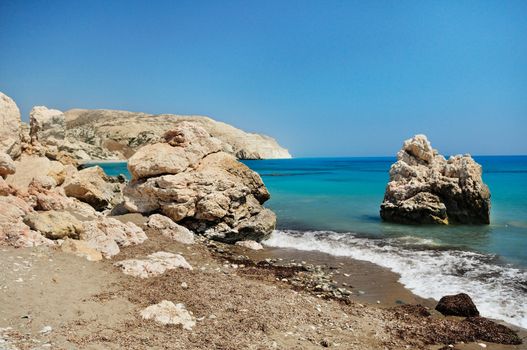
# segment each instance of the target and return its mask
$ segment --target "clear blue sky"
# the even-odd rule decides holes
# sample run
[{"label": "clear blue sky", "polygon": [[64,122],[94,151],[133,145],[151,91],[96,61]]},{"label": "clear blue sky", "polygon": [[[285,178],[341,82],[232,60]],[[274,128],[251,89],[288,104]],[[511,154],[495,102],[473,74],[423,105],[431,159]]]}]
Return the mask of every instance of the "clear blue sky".
[{"label": "clear blue sky", "polygon": [[249,131],[263,132],[274,136],[297,156],[394,155],[403,140],[416,133],[426,133],[436,148],[445,153],[500,154],[527,154],[527,1],[195,1],[22,1],[0,0],[0,90],[14,98],[26,119],[33,104],[66,110],[72,108],[108,108],[159,113],[204,114]]}]

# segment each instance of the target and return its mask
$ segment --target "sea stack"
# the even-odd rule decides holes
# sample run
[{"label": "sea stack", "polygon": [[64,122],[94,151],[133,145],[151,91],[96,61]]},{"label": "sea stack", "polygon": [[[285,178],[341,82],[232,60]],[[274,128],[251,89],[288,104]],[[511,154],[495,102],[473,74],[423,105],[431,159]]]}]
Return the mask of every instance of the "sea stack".
[{"label": "sea stack", "polygon": [[433,148],[425,135],[417,135],[405,141],[402,148],[397,154],[397,161],[390,167],[390,180],[386,188],[384,200],[381,205],[380,214],[383,220],[393,222],[407,224],[490,224],[490,190],[482,181],[482,167],[472,159],[471,155],[460,155],[452,156],[447,160]]}]

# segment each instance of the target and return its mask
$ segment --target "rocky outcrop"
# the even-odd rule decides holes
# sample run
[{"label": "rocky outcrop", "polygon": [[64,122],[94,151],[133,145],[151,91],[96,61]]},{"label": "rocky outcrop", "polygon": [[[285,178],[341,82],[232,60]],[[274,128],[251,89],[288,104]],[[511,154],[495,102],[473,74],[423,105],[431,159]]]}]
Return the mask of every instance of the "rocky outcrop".
[{"label": "rocky outcrop", "polygon": [[405,141],[402,148],[397,155],[397,162],[392,165],[390,171],[390,181],[387,186],[380,212],[382,220],[408,224],[447,224],[451,223],[468,224],[490,224],[490,192],[487,186],[482,182],[482,168],[468,155],[463,155],[452,156],[447,160],[431,147],[425,135],[417,135],[410,139]]},{"label": "rocky outcrop", "polygon": [[60,110],[50,109],[44,106],[34,106],[30,113],[30,137],[34,140],[39,142],[44,145],[60,145],[65,138],[65,116]]},{"label": "rocky outcrop", "polygon": [[[259,241],[270,235],[275,226],[276,217],[271,211],[261,206],[270,196],[259,175],[238,161],[231,155],[217,149],[217,140],[210,136],[206,136],[206,130],[191,123],[183,123],[169,134],[178,135],[178,141],[170,141],[173,145],[165,144],[163,153],[159,152],[159,144],[146,146],[129,159],[129,168],[134,180],[123,190],[125,198],[124,206],[131,212],[148,213],[161,212],[175,222],[210,238],[233,243],[239,240],[248,239]],[[162,171],[157,167],[147,164],[171,164],[163,167]],[[179,159],[177,165],[165,159]]]},{"label": "rocky outcrop", "polygon": [[8,154],[1,152],[0,153],[0,176],[4,179],[8,176],[6,175],[14,174],[16,170],[16,166],[14,162]]},{"label": "rocky outcrop", "polygon": [[479,316],[479,312],[469,295],[463,293],[459,293],[461,294],[443,296],[439,301],[435,309],[441,313],[446,316],[453,316],[472,317]]},{"label": "rocky outcrop", "polygon": [[0,93],[0,152],[6,153],[14,159],[16,159],[21,153],[20,129],[21,125],[20,112],[15,102],[9,97],[1,92]]},{"label": "rocky outcrop", "polygon": [[191,116],[164,114],[158,115],[111,110],[87,110],[75,109],[66,112],[66,139],[72,152],[80,159],[127,159],[143,146],[160,142],[167,131],[176,128],[180,123],[187,122],[200,126],[219,141],[222,150],[235,156],[240,159],[290,158],[290,154],[271,137],[253,133],[248,133],[224,123],[202,116]]}]

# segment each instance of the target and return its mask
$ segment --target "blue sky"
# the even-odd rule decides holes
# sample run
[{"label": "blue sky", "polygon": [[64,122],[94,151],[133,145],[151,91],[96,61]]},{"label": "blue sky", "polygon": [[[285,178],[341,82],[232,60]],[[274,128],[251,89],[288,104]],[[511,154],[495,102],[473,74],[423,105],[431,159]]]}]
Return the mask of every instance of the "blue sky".
[{"label": "blue sky", "polygon": [[297,156],[394,155],[404,139],[416,133],[426,133],[435,147],[444,153],[501,154],[527,154],[527,1],[163,1],[22,1],[0,0],[0,90],[14,98],[26,120],[32,105],[43,105],[64,110],[72,108],[108,108],[159,113],[204,114],[247,130],[270,134]]}]

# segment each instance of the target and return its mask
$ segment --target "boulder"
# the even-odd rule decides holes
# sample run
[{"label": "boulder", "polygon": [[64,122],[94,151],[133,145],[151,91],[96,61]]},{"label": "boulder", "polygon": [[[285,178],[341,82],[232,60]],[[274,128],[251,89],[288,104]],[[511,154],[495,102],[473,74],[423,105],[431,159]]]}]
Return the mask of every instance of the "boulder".
[{"label": "boulder", "polygon": [[468,295],[464,293],[459,293],[461,294],[443,296],[438,303],[435,309],[441,313],[446,316],[455,316],[470,317],[479,316],[479,312],[472,300]]},{"label": "boulder", "polygon": [[183,256],[167,252],[158,252],[151,254],[145,259],[132,259],[120,261],[114,264],[115,266],[120,267],[125,274],[141,278],[146,278],[160,275],[164,273],[168,270],[179,268],[192,270],[192,266],[187,262]]},{"label": "boulder", "polygon": [[80,233],[82,232],[82,226],[81,222],[68,212],[53,211],[39,212],[34,212],[27,214],[24,218],[24,223],[30,227],[31,229],[39,232],[46,237],[50,239],[63,239],[67,237],[74,238],[78,238]]},{"label": "boulder", "polygon": [[143,319],[152,319],[157,322],[164,325],[181,325],[184,330],[192,330],[196,323],[195,319],[186,309],[184,305],[180,303],[176,304],[170,301],[164,300],[159,303],[152,305],[144,309],[140,313]]},{"label": "boulder", "polygon": [[194,234],[189,230],[185,227],[177,224],[169,218],[165,216],[158,214],[154,214],[149,217],[147,224],[148,228],[157,232],[162,235],[170,238],[178,242],[185,244],[194,244]]},{"label": "boulder", "polygon": [[105,210],[113,204],[118,204],[113,202],[115,196],[120,192],[120,188],[118,185],[111,183],[109,179],[104,172],[99,166],[94,166],[82,170],[65,180],[62,186],[67,196],[73,197],[89,204],[97,210]]},{"label": "boulder", "polygon": [[[129,159],[129,168],[134,178],[123,190],[125,199],[124,206],[128,211],[147,214],[160,212],[175,222],[210,238],[232,243],[248,239],[259,241],[269,236],[275,227],[276,217],[270,210],[263,208],[262,204],[271,197],[259,175],[240,162],[234,156],[218,150],[220,143],[204,130],[191,123],[182,123],[175,129],[169,131],[163,136],[167,143],[145,146]],[[161,168],[155,164],[166,164]]]},{"label": "boulder", "polygon": [[0,177],[4,179],[8,176],[6,175],[14,174],[16,170],[16,166],[15,163],[7,153],[4,153],[0,151]]},{"label": "boulder", "polygon": [[89,261],[98,261],[102,260],[102,254],[98,251],[90,246],[87,242],[78,240],[70,239],[68,238],[62,243],[60,247],[63,252],[69,253],[86,259]]},{"label": "boulder", "polygon": [[23,221],[24,216],[32,212],[31,206],[22,199],[11,195],[4,196],[0,196],[0,245],[7,244],[16,247],[30,247],[42,245],[51,245],[54,243],[40,234],[40,233],[30,229]]},{"label": "boulder", "polygon": [[145,232],[138,226],[131,222],[124,223],[116,219],[109,217],[101,217],[96,220],[86,223],[85,223],[82,235],[83,238],[97,236],[101,232],[107,237],[114,241],[119,247],[124,247],[143,243],[147,238]]},{"label": "boulder", "polygon": [[0,152],[7,153],[11,158],[16,159],[21,153],[20,127],[21,125],[20,112],[15,102],[9,97],[1,92],[0,93]]},{"label": "boulder", "polygon": [[28,156],[24,154],[15,162],[17,172],[7,177],[7,182],[17,189],[26,189],[35,178],[39,178],[43,176],[48,176],[52,177],[57,185],[62,184],[66,176],[66,167],[61,163],[57,161],[53,161],[45,157],[36,156],[34,155]]},{"label": "boulder", "polygon": [[262,250],[263,248],[263,246],[259,243],[255,241],[249,240],[242,240],[244,241],[240,241],[236,242],[236,245],[239,246],[252,250]]},{"label": "boulder", "polygon": [[88,221],[83,223],[83,230],[79,238],[89,247],[101,253],[104,258],[109,259],[118,254],[120,251],[119,245],[117,243],[113,238],[107,235],[104,231],[100,229],[97,221]]},{"label": "boulder", "polygon": [[58,145],[63,142],[65,135],[65,116],[60,110],[50,109],[44,106],[34,106],[30,113],[30,133],[31,139],[39,142],[44,145]]},{"label": "boulder", "polygon": [[221,149],[221,144],[218,139],[213,138],[202,128],[188,122],[182,122],[176,129],[168,131],[164,136],[168,143],[159,143],[143,147],[136,152],[128,161],[128,167],[133,179],[138,179],[167,174],[177,174],[186,170],[187,168],[196,166],[199,161],[207,155],[212,153],[217,152]]},{"label": "boulder", "polygon": [[390,181],[387,186],[380,212],[382,220],[407,224],[490,224],[490,192],[487,186],[482,182],[482,168],[468,155],[462,155],[452,156],[447,160],[435,150],[431,146],[425,135],[417,135],[410,139],[405,141],[402,148],[397,155],[397,162],[392,165],[390,171]]}]

